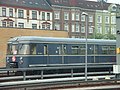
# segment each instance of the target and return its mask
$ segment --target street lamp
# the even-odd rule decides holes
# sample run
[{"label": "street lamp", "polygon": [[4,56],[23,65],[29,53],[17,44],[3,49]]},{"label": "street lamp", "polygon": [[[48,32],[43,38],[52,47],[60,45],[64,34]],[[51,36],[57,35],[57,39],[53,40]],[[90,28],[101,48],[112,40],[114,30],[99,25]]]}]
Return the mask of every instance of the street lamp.
[{"label": "street lamp", "polygon": [[86,40],[85,47],[86,47],[85,50],[85,81],[87,81],[87,33],[88,29],[87,31],[88,27],[88,14],[84,12],[82,12],[82,15],[85,15],[86,28],[85,33],[85,42]]}]

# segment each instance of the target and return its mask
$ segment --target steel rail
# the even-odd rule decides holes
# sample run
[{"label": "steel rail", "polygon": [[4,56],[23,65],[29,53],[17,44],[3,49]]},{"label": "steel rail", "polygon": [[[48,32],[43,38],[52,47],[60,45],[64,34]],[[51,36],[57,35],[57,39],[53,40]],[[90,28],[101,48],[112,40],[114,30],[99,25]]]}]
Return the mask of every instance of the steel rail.
[{"label": "steel rail", "polygon": [[96,84],[103,82],[105,83],[106,81],[107,83],[110,82],[115,84],[120,82],[117,81],[120,79],[106,79],[108,80],[102,79],[106,77],[102,76],[98,76],[97,78],[103,78],[99,80],[93,80],[93,77],[95,76],[90,76],[92,77],[88,77],[88,81],[86,83],[85,78],[86,77],[81,77],[67,78],[61,78],[51,79],[47,79],[33,80],[21,81],[7,82],[0,83],[0,89],[4,89],[17,88],[22,88],[33,87],[40,86],[38,87],[42,86],[40,87],[47,86],[47,88],[49,84],[51,86],[52,84],[54,88],[55,86],[53,85],[64,85],[68,84],[66,85],[71,84],[71,85],[74,84],[87,83],[88,86],[88,83],[92,83],[90,84],[95,83],[93,84],[97,83]]}]

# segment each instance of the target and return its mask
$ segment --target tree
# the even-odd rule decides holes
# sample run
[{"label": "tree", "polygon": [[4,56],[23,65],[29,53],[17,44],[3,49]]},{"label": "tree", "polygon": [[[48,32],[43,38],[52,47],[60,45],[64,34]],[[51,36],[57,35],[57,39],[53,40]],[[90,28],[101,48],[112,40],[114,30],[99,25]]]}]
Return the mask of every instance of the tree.
[{"label": "tree", "polygon": [[95,39],[103,39],[103,36],[105,35],[98,33],[96,34],[95,35]]},{"label": "tree", "polygon": [[102,38],[107,39],[115,40],[116,38],[116,36],[112,34],[108,34],[104,35],[105,36]]}]

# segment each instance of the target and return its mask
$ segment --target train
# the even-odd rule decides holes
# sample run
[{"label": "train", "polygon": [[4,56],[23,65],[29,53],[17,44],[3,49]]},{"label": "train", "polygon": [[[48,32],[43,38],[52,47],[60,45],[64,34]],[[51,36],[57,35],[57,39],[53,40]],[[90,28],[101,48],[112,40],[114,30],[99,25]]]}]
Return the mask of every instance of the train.
[{"label": "train", "polygon": [[[33,67],[52,66],[63,66],[78,65],[85,64],[85,63],[86,53],[87,55],[87,63],[89,64],[93,63],[94,64],[115,64],[116,62],[116,40],[95,39],[76,38],[63,38],[49,37],[31,36],[17,36],[19,37],[14,37],[9,39],[7,43],[7,48],[6,63],[6,67],[9,68],[28,68]],[[86,52],[87,49],[87,54]],[[86,46],[87,44],[87,48]]]}]

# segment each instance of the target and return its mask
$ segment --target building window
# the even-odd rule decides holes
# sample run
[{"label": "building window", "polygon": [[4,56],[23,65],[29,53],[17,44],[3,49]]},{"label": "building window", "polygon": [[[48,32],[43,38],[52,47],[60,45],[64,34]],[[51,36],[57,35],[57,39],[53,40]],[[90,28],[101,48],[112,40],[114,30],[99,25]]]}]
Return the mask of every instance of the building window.
[{"label": "building window", "polygon": [[108,34],[109,32],[109,26],[106,26],[105,29],[105,34]]},{"label": "building window", "polygon": [[68,31],[69,29],[69,28],[68,24],[64,24],[64,30]]},{"label": "building window", "polygon": [[85,15],[81,15],[81,21],[85,21]]},{"label": "building window", "polygon": [[117,28],[113,27],[111,29],[111,34],[116,34],[116,29]]},{"label": "building window", "polygon": [[102,28],[103,27],[99,26],[97,28],[97,33],[101,33],[102,35]]},{"label": "building window", "polygon": [[79,24],[76,24],[76,32],[79,32]]},{"label": "building window", "polygon": [[2,8],[2,16],[6,16],[6,8]]},{"label": "building window", "polygon": [[18,23],[18,28],[24,28],[24,23]]},{"label": "building window", "polygon": [[44,24],[42,24],[42,29],[45,29],[46,25]]},{"label": "building window", "polygon": [[9,16],[12,17],[13,17],[13,9],[11,7],[9,10]]},{"label": "building window", "polygon": [[37,24],[32,24],[32,29],[37,29]]},{"label": "building window", "polygon": [[109,17],[107,15],[105,18],[105,23],[109,24]]},{"label": "building window", "polygon": [[93,22],[93,16],[91,14],[89,17],[89,22]]},{"label": "building window", "polygon": [[50,13],[47,13],[47,20],[50,20]]},{"label": "building window", "polygon": [[72,24],[72,32],[75,32],[75,26],[76,25]]},{"label": "building window", "polygon": [[79,13],[76,13],[76,20],[79,20]]},{"label": "building window", "polygon": [[13,27],[13,22],[9,22],[9,27]]},{"label": "building window", "polygon": [[75,17],[75,13],[72,13],[72,20],[76,20],[74,19]]},{"label": "building window", "polygon": [[36,20],[37,18],[37,11],[32,11],[32,19]]},{"label": "building window", "polygon": [[45,12],[42,12],[42,20],[45,20]]},{"label": "building window", "polygon": [[89,33],[93,33],[93,29],[90,25],[89,29]]},{"label": "building window", "polygon": [[71,36],[71,38],[77,38],[75,36]]},{"label": "building window", "polygon": [[115,16],[111,16],[111,24],[116,24],[116,17]]},{"label": "building window", "polygon": [[60,19],[60,12],[55,12],[54,15],[54,19]]},{"label": "building window", "polygon": [[47,29],[50,29],[50,24],[47,24]]},{"label": "building window", "polygon": [[85,33],[85,26],[82,26],[81,29],[81,33]]},{"label": "building window", "polygon": [[64,20],[69,20],[69,13],[68,12],[64,12]]},{"label": "building window", "polygon": [[7,25],[5,21],[2,21],[2,27],[6,27],[6,25]]},{"label": "building window", "polygon": [[97,16],[97,22],[100,23],[102,22],[102,17],[101,16]]},{"label": "building window", "polygon": [[18,18],[24,18],[24,11],[19,9],[18,12]]},{"label": "building window", "polygon": [[60,24],[58,24],[56,23],[54,27],[55,30],[60,30]]}]

